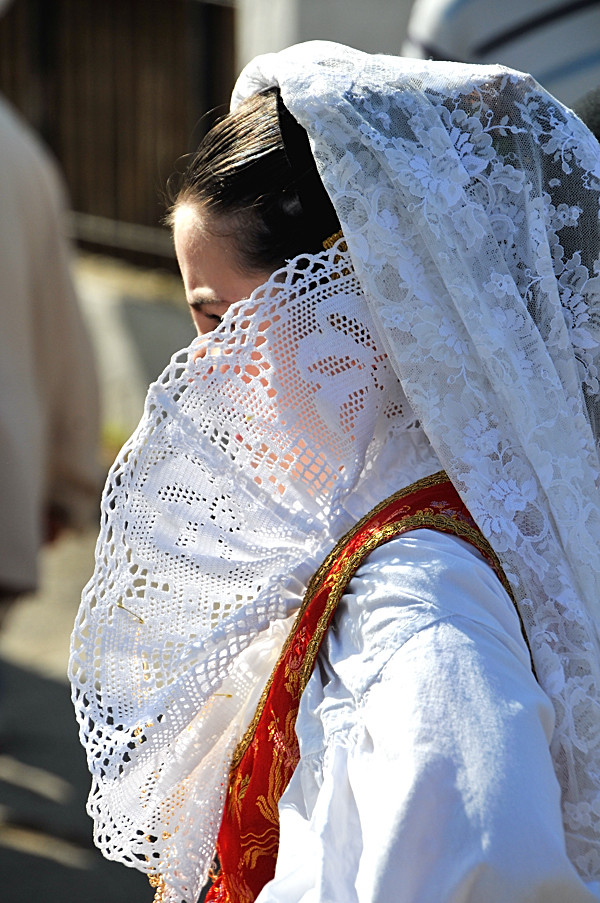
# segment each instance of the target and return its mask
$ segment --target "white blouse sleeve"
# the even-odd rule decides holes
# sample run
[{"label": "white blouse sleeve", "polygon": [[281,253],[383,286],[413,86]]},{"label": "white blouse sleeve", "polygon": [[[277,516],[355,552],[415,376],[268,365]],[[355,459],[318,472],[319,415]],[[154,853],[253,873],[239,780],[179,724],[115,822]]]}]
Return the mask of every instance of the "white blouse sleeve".
[{"label": "white blouse sleeve", "polygon": [[600,887],[586,886],[567,857],[560,808],[560,792],[548,748],[555,720],[552,706],[534,678],[514,607],[495,575],[476,550],[459,539],[423,529],[405,535],[376,550],[357,573],[339,607],[302,700],[297,725],[302,760],[280,802],[281,838],[275,878],[264,888],[256,903],[532,903],[589,903],[600,898]]}]

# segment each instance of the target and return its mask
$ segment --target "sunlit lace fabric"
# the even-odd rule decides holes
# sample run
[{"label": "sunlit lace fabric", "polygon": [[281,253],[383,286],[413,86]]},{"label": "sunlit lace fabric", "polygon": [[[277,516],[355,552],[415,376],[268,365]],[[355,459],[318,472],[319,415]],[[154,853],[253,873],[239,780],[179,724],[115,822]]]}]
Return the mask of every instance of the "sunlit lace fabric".
[{"label": "sunlit lace fabric", "polygon": [[172,900],[194,899],[213,856],[231,751],[253,710],[290,625],[279,623],[297,609],[308,581],[333,543],[361,516],[399,487],[439,469],[439,463],[405,402],[396,376],[372,337],[375,332],[347,256],[334,249],[319,256],[300,259],[276,275],[267,286],[228,315],[220,329],[174,361],[149,394],[143,420],[114,467],[105,492],[95,575],[86,592],[75,632],[71,668],[76,703],[93,776],[90,810],[96,822],[96,839],[106,855],[159,872],[173,892]]},{"label": "sunlit lace fabric", "polygon": [[142,423],[114,465],[105,492],[95,575],[86,589],[74,633],[71,669],[74,697],[93,780],[90,802],[98,843],[106,855],[163,877],[164,901],[195,901],[212,859],[231,751],[244,728],[308,580],[325,553],[355,520],[393,491],[443,466],[501,560],[513,586],[541,685],[552,700],[558,717],[551,751],[563,792],[564,823],[570,857],[584,879],[600,879],[600,556],[600,465],[598,452],[600,304],[599,216],[600,148],[583,124],[529,78],[508,70],[370,56],[329,43],[314,42],[260,58],[241,75],[233,100],[278,83],[286,106],[309,133],[318,167],[342,224],[348,248],[297,259],[229,313],[215,333],[175,358],[149,394]]}]

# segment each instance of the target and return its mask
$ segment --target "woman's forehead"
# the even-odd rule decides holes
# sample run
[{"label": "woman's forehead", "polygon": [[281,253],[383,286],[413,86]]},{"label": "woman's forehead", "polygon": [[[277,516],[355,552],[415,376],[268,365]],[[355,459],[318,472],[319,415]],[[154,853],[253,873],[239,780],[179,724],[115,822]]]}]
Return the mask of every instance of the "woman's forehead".
[{"label": "woman's forehead", "polygon": [[192,205],[181,205],[175,212],[173,220],[175,249],[188,300],[213,301],[231,304],[248,297],[252,291],[268,279],[270,273],[246,273],[241,270],[233,237],[221,234],[211,229],[209,221],[205,214]]}]

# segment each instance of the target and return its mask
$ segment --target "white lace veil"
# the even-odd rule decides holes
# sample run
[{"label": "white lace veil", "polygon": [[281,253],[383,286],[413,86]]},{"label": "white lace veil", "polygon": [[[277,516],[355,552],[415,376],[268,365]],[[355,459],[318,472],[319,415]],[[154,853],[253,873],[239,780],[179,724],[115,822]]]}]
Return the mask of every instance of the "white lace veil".
[{"label": "white lace veil", "polygon": [[600,880],[600,651],[599,647],[600,531],[598,424],[600,309],[599,211],[600,149],[583,124],[528,77],[508,70],[367,55],[333,44],[316,41],[257,59],[241,75],[233,100],[278,83],[287,108],[307,130],[322,179],[339,215],[348,247],[296,259],[230,313],[215,333],[175,359],[149,393],[144,418],[112,470],[105,493],[95,575],[86,589],[74,633],[71,672],[74,699],[93,777],[90,810],[96,821],[96,841],[107,855],[164,877],[166,901],[195,901],[213,854],[231,751],[246,724],[311,573],[339,535],[381,498],[443,465],[505,566],[524,621],[539,681],[554,702],[557,723],[551,751],[562,790],[568,853],[585,880]]}]

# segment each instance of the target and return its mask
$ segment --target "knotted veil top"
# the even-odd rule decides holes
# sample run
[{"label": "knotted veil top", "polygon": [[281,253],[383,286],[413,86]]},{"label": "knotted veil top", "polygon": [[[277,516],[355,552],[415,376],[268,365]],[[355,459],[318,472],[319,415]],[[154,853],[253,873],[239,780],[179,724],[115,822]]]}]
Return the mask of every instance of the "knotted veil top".
[{"label": "knotted veil top", "polygon": [[107,856],[163,877],[166,901],[195,901],[210,866],[223,808],[230,756],[249,719],[313,571],[341,535],[377,501],[443,466],[506,570],[523,620],[539,681],[557,711],[552,753],[561,788],[568,854],[585,880],[600,880],[600,591],[599,395],[600,285],[599,230],[600,148],[584,125],[529,77],[507,69],[372,56],[327,42],[312,42],[254,60],[240,76],[232,102],[277,84],[286,107],[307,132],[319,172],[338,215],[347,245],[296,258],[227,314],[218,329],[177,356],[149,391],[144,417],[108,475],[95,573],[85,590],[73,637],[70,672],[74,699],[93,781],[89,804],[97,842]]}]

